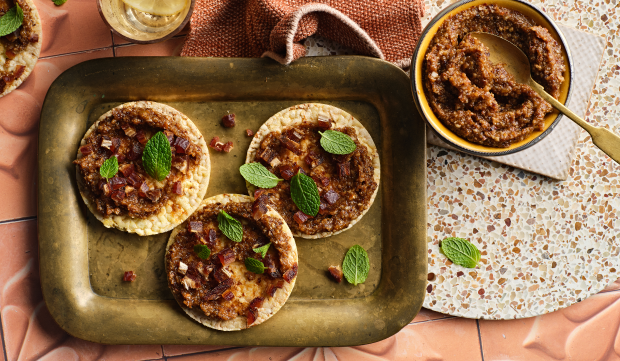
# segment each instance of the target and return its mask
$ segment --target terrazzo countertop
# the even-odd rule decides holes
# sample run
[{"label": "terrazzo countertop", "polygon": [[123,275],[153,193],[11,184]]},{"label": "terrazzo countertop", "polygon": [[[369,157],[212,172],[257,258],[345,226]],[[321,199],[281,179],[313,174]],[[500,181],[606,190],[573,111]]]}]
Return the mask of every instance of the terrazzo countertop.
[{"label": "terrazzo countertop", "polygon": [[[0,100],[0,237],[2,252],[0,267],[0,360],[233,360],[422,360],[620,360],[620,282],[610,283],[617,277],[616,236],[618,232],[617,202],[619,168],[589,143],[583,131],[568,181],[559,182],[515,169],[432,146],[428,147],[428,234],[432,279],[426,305],[445,314],[425,309],[400,332],[384,341],[364,346],[340,348],[282,348],[158,345],[104,345],[83,341],[65,333],[52,320],[41,296],[38,263],[36,208],[36,149],[40,108],[50,83],[63,71],[80,62],[101,57],[178,55],[184,39],[183,33],[163,43],[140,46],[129,44],[113,36],[100,19],[94,0],[70,0],[59,8],[48,0],[34,0],[42,18],[44,30],[41,58],[30,76],[19,89]],[[620,114],[620,5],[618,0],[595,2],[552,1],[533,2],[562,24],[603,36],[606,40],[605,54],[586,117],[589,122],[608,126],[620,134],[617,120]],[[560,307],[559,311],[525,319],[494,321],[468,319],[447,315],[461,313],[469,317],[489,316],[487,309],[497,299],[489,296],[511,285],[513,291],[522,284],[529,284],[526,296],[534,295],[544,302],[550,297],[551,308]],[[484,267],[458,275],[459,269],[446,263],[436,252],[436,242],[451,235],[469,237],[473,242],[488,241]],[[549,261],[542,255],[526,269],[509,269],[489,247],[533,260],[527,245],[535,244],[549,254]],[[553,280],[567,284],[575,291],[556,296],[546,296],[531,288],[539,275],[539,286]],[[530,306],[515,297],[516,305],[506,304],[498,316],[521,317],[529,315]],[[348,51],[313,39],[315,45],[307,44],[318,56]],[[442,276],[445,289],[462,306],[456,309],[436,292]],[[427,2],[427,20],[447,5],[449,1]],[[585,279],[559,270],[563,261],[573,265]],[[454,278],[467,285],[469,296],[449,286]],[[539,314],[549,310],[543,304],[534,308]],[[485,287],[492,276],[498,289]],[[603,292],[583,299],[611,283]],[[597,270],[592,264],[602,262]]]}]

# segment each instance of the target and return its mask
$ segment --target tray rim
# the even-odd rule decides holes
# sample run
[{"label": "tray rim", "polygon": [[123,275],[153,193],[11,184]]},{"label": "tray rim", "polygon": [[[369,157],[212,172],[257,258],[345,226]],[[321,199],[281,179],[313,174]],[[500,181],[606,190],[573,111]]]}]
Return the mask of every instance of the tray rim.
[{"label": "tray rim", "polygon": [[[150,333],[129,339],[105,332],[84,332],[77,325],[83,317],[104,316],[100,323],[106,325],[129,313],[141,315],[147,320],[154,317],[144,315],[140,307],[168,306],[173,303],[172,311],[166,317],[186,317],[172,300],[133,300],[107,297],[96,294],[91,290],[86,271],[86,280],[71,273],[79,270],[79,262],[85,263],[88,271],[88,246],[68,252],[59,245],[58,238],[51,235],[58,227],[54,220],[67,214],[51,214],[43,198],[59,186],[40,181],[38,185],[38,227],[40,254],[40,268],[43,297],[54,320],[67,332],[77,337],[96,342],[126,344],[130,343],[169,344],[168,339],[162,339]],[[424,124],[415,107],[410,90],[408,77],[405,72],[388,62],[373,58],[354,56],[304,58],[286,67],[265,59],[229,58],[190,58],[168,57],[150,58],[144,57],[95,59],[78,64],[62,73],[53,83],[47,94],[42,108],[39,145],[39,179],[43,180],[50,170],[50,166],[40,158],[49,151],[50,140],[46,132],[50,130],[49,123],[61,116],[56,108],[68,110],[67,106],[58,104],[58,98],[70,83],[75,93],[107,72],[118,73],[117,78],[132,70],[139,71],[138,67],[159,69],[172,66],[193,68],[197,65],[213,66],[227,69],[228,65],[249,66],[253,63],[261,69],[277,67],[275,75],[284,77],[283,73],[302,72],[318,66],[345,77],[350,66],[361,65],[387,72],[401,83],[400,87],[407,92],[399,94],[392,83],[389,89],[381,88],[384,98],[374,101],[365,94],[348,98],[327,99],[320,96],[306,100],[358,100],[368,102],[378,110],[382,126],[387,115],[393,113],[395,109],[383,109],[382,104],[392,101],[387,96],[409,100],[399,103],[411,117],[417,117],[423,131]],[[424,216],[413,228],[416,234],[416,244],[404,243],[406,247],[415,247],[417,252],[415,262],[418,270],[415,280],[416,286],[403,285],[408,292],[412,286],[417,296],[411,302],[405,316],[392,324],[379,326],[376,322],[374,327],[383,329],[380,333],[372,332],[355,340],[342,342],[332,336],[317,339],[281,341],[268,337],[252,342],[219,342],[213,343],[189,339],[173,343],[184,344],[212,344],[278,346],[347,346],[364,344],[379,341],[394,334],[409,323],[421,308],[425,293],[426,281],[426,149],[425,131],[416,136],[422,138],[416,148],[419,152],[412,156],[424,159],[422,177],[415,178],[413,188],[424,196],[414,202],[419,214]],[[361,299],[344,299],[328,300],[332,308],[356,313],[371,303],[378,308],[378,312],[388,313],[378,298],[381,292],[387,292],[385,278],[386,251],[382,251],[382,276],[376,290],[370,295]],[[59,260],[72,259],[81,261],[71,265],[65,275],[65,284],[56,284],[51,276],[58,268],[51,264],[51,259],[58,255]],[[279,313],[300,312],[297,308],[324,302],[326,300],[289,300]],[[394,176],[385,177],[387,168],[393,161],[382,159],[383,202],[392,195],[385,190],[385,182],[392,180]],[[354,82],[353,86],[377,85],[376,73]],[[148,321],[134,319],[131,328],[138,329],[151,325]],[[106,306],[96,314],[84,309],[88,305]],[[226,100],[225,95],[212,94],[208,101]],[[172,101],[160,94],[149,100]],[[72,242],[76,242],[77,235],[72,233],[64,235]],[[387,217],[385,207],[382,217],[382,229]],[[273,328],[266,323],[260,327],[266,331]],[[411,235],[393,232],[407,239]],[[129,101],[132,95],[124,96],[125,101]],[[92,67],[102,70],[88,72]],[[191,98],[180,101],[199,101]],[[384,151],[384,158],[392,155]],[[285,96],[274,100],[290,99]],[[114,84],[118,80],[107,79]],[[397,292],[403,301],[402,292]],[[91,107],[101,103],[96,101]],[[384,237],[382,244],[386,249]],[[182,72],[188,69],[176,69]],[[259,96],[252,100],[261,100]],[[117,312],[122,307],[124,312]],[[246,333],[255,328],[240,333]]]}]

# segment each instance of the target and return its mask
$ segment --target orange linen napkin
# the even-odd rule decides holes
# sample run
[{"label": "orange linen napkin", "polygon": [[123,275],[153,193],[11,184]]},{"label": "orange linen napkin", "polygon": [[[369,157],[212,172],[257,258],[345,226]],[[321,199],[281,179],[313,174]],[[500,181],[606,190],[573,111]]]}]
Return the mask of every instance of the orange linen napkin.
[{"label": "orange linen napkin", "polygon": [[321,0],[317,1],[297,0],[197,0],[191,19],[191,29],[180,56],[225,57],[270,57],[283,64],[288,64],[305,55],[305,47],[300,42],[308,36],[316,34],[350,48],[358,54],[376,57],[389,61],[402,68],[409,68],[414,49],[421,32],[421,18],[425,12],[423,0]]}]

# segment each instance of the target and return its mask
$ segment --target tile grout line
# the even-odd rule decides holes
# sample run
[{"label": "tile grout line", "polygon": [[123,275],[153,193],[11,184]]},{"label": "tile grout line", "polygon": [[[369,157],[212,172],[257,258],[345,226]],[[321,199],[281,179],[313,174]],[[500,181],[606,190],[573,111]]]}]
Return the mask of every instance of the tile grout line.
[{"label": "tile grout line", "polygon": [[176,359],[182,357],[198,355],[205,355],[218,352],[224,351],[228,351],[238,349],[242,349],[246,347],[238,346],[234,346],[236,347],[224,348],[215,350],[205,351],[193,353],[189,353],[177,355],[169,356],[166,359],[167,361]]},{"label": "tile grout line", "polygon": [[459,318],[458,316],[454,316],[448,315],[450,316],[434,319],[421,321],[413,322],[413,321],[408,324],[409,325],[415,325],[424,323],[441,321],[446,320],[457,318]]},{"label": "tile grout line", "polygon": [[110,32],[111,36],[112,44],[113,57],[116,57],[116,48],[114,40],[114,33],[111,29]]},{"label": "tile grout line", "polygon": [[7,355],[6,347],[4,337],[4,333],[3,328],[2,317],[0,313],[0,335],[2,347],[2,351],[4,356],[4,359],[8,361],[9,359]]},{"label": "tile grout line", "polygon": [[163,345],[160,345],[161,350],[162,354],[162,359],[165,361],[167,360],[166,355],[165,356]]},{"label": "tile grout line", "polygon": [[90,49],[74,52],[59,54],[43,57],[41,57],[38,59],[43,60],[60,57],[65,56],[82,54],[92,52],[105,50],[109,49],[113,49],[113,46],[107,46],[109,47],[104,47],[100,48]]},{"label": "tile grout line", "polygon": [[477,319],[476,320],[477,329],[479,340],[480,349],[481,355],[481,361],[484,361],[484,357],[483,350],[481,334],[479,321],[481,320]]},{"label": "tile grout line", "polygon": [[2,225],[20,222],[28,221],[32,220],[36,220],[38,218],[35,216],[27,216],[29,217],[15,218],[17,219],[4,220],[0,221],[0,225]]}]

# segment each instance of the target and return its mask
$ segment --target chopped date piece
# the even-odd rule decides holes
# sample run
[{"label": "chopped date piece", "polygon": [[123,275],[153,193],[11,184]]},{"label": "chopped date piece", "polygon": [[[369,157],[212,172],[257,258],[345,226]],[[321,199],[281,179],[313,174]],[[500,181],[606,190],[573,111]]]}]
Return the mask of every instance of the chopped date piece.
[{"label": "chopped date piece", "polygon": [[331,205],[332,205],[337,202],[340,197],[338,193],[333,190],[328,190],[324,195],[325,200]]},{"label": "chopped date piece", "polygon": [[324,116],[320,115],[319,114],[317,121],[318,119],[318,126],[323,129],[325,130],[330,129],[332,125],[332,121],[328,118]]},{"label": "chopped date piece", "polygon": [[9,49],[10,50],[6,50],[5,54],[7,58],[12,60],[13,59],[14,59],[16,55],[13,51]]},{"label": "chopped date piece", "polygon": [[109,182],[112,190],[116,190],[120,188],[125,186],[127,183],[125,178],[121,178],[116,176],[116,177],[111,178]]},{"label": "chopped date piece", "polygon": [[258,316],[258,310],[250,307],[247,312],[247,323],[248,327],[255,322]]},{"label": "chopped date piece", "polygon": [[331,276],[337,283],[341,283],[343,278],[343,273],[340,267],[341,266],[330,266],[328,269]]},{"label": "chopped date piece", "polygon": [[324,160],[322,155],[313,151],[314,150],[310,150],[305,158],[305,162],[313,168],[314,168],[322,164]]},{"label": "chopped date piece", "polygon": [[129,177],[131,175],[135,172],[135,165],[133,164],[124,164],[120,166],[119,169],[121,172],[125,177]]},{"label": "chopped date piece", "polygon": [[268,293],[270,297],[273,297],[275,294],[278,288],[282,288],[284,285],[283,281],[281,280],[276,283],[269,286],[267,293]]},{"label": "chopped date piece", "polygon": [[220,141],[220,138],[218,136],[214,136],[216,137],[213,137],[209,145],[210,147],[215,148],[216,144]]},{"label": "chopped date piece", "polygon": [[232,150],[234,146],[232,141],[229,141],[224,145],[223,150],[224,152],[228,153]]},{"label": "chopped date piece", "polygon": [[294,129],[289,129],[287,132],[287,137],[291,140],[297,143],[298,143],[303,139],[303,135],[301,134],[293,128]]},{"label": "chopped date piece", "polygon": [[263,259],[263,263],[266,268],[266,273],[272,278],[276,279],[281,277],[282,276],[280,271],[276,268],[275,262],[273,259],[272,255],[268,253],[266,257]]},{"label": "chopped date piece", "polygon": [[288,180],[289,180],[295,175],[293,166],[288,165],[281,165],[279,168],[280,175],[283,179]]},{"label": "chopped date piece", "polygon": [[[203,267],[199,267],[198,270],[204,277],[206,279],[208,279],[208,277],[215,268],[215,266],[211,264],[209,264]],[[200,265],[202,264],[201,262]]]},{"label": "chopped date piece", "polygon": [[199,233],[203,231],[203,223],[200,221],[189,221],[187,227],[188,231],[194,233]]},{"label": "chopped date piece", "polygon": [[80,148],[80,152],[84,155],[92,154],[93,150],[91,146],[91,145],[85,145],[81,147]]},{"label": "chopped date piece", "polygon": [[222,298],[227,301],[229,301],[233,299],[234,297],[234,295],[232,291],[231,290],[227,290],[222,294]]},{"label": "chopped date piece", "polygon": [[268,164],[272,163],[271,162],[277,155],[271,148],[267,148],[260,154],[260,158],[266,162]]},{"label": "chopped date piece", "polygon": [[222,118],[222,125],[227,128],[231,128],[235,126],[236,124],[235,119],[236,117],[234,113],[230,114],[228,114],[223,117]]},{"label": "chopped date piece", "polygon": [[136,188],[139,188],[141,185],[143,181],[141,176],[136,173],[133,173],[127,177],[127,183],[131,185]]},{"label": "chopped date piece", "polygon": [[233,279],[230,278],[225,281],[219,284],[212,289],[208,291],[204,298],[207,302],[208,301],[214,300],[220,297],[222,293],[231,287],[234,283]]},{"label": "chopped date piece", "polygon": [[233,250],[229,248],[225,248],[225,249],[218,253],[217,256],[222,266],[226,266],[234,261],[236,257],[234,252]]},{"label": "chopped date piece", "polygon": [[183,156],[175,156],[172,162],[172,167],[176,168],[179,171],[184,174],[187,172],[188,168],[189,161],[187,155]]},{"label": "chopped date piece", "polygon": [[261,197],[257,198],[253,203],[252,208],[252,216],[255,220],[259,220],[264,214],[268,212],[268,209],[265,203],[265,201],[266,195],[265,198]]},{"label": "chopped date piece", "polygon": [[182,153],[182,154],[186,153],[187,148],[189,147],[190,143],[189,141],[181,137],[177,137],[174,142],[174,145],[177,153]]},{"label": "chopped date piece", "polygon": [[173,144],[174,140],[174,133],[168,130],[165,130],[163,131],[168,140],[171,146]]},{"label": "chopped date piece", "polygon": [[23,65],[18,65],[16,69],[13,74],[13,78],[16,79],[20,78],[22,74],[23,74],[25,70],[25,66]]},{"label": "chopped date piece", "polygon": [[199,287],[196,281],[197,280],[193,278],[189,275],[186,275],[181,281],[181,282],[184,286],[187,289],[185,290],[195,289]]},{"label": "chopped date piece", "polygon": [[280,140],[285,147],[290,151],[297,155],[301,155],[302,153],[299,143],[293,141],[286,136],[285,137],[284,135],[280,137]]},{"label": "chopped date piece", "polygon": [[219,283],[221,283],[225,281],[230,278],[229,274],[225,272],[223,268],[217,268],[213,273],[214,279]]},{"label": "chopped date piece", "polygon": [[312,218],[312,217],[300,211],[299,211],[294,214],[294,219],[298,224],[302,224],[310,218]]},{"label": "chopped date piece", "polygon": [[121,202],[125,197],[126,196],[125,189],[121,188],[122,189],[115,190],[111,192],[111,197],[114,201],[119,202]]},{"label": "chopped date piece", "polygon": [[144,182],[140,185],[139,192],[139,196],[144,197],[146,198],[147,196],[148,190],[149,192],[149,187],[147,183],[145,182]]},{"label": "chopped date piece", "polygon": [[300,172],[301,173],[305,175],[307,175],[307,174],[304,169],[297,164],[294,164],[294,174],[296,174]]},{"label": "chopped date piece", "polygon": [[246,272],[244,273],[246,274],[244,274],[247,280],[251,281],[254,280],[255,276],[256,275],[252,272],[248,272],[250,271]]},{"label": "chopped date piece", "polygon": [[182,185],[180,181],[178,181],[173,184],[172,189],[173,193],[174,193],[178,195],[183,195],[183,189]]},{"label": "chopped date piece", "polygon": [[284,273],[283,278],[286,282],[290,283],[296,276],[298,271],[298,265],[294,263],[293,267],[286,272]]},{"label": "chopped date piece", "polygon": [[257,199],[263,195],[267,190],[263,188],[258,188],[254,193],[254,198]]},{"label": "chopped date piece", "polygon": [[134,187],[130,186],[126,186],[125,188],[125,192],[127,196],[131,196],[136,190]]},{"label": "chopped date piece", "polygon": [[112,144],[110,148],[109,148],[113,154],[117,154],[121,144],[121,140],[118,138],[112,138],[111,143],[112,141]]},{"label": "chopped date piece", "polygon": [[214,245],[217,239],[216,231],[213,229],[209,229],[209,231],[207,237],[207,241],[210,246]]},{"label": "chopped date piece", "polygon": [[312,180],[313,179],[317,185],[321,185],[325,187],[329,186],[330,180],[328,177],[320,176],[312,176]]},{"label": "chopped date piece", "polygon": [[180,261],[178,267],[178,272],[182,274],[186,274],[186,273],[188,269],[188,265]]},{"label": "chopped date piece", "polygon": [[221,142],[217,142],[214,148],[214,149],[219,152],[223,152],[225,144]]},{"label": "chopped date piece", "polygon": [[162,190],[160,189],[153,189],[155,190],[150,190],[146,192],[146,196],[153,202],[156,202],[161,198],[162,194]]},{"label": "chopped date piece", "polygon": [[131,282],[135,281],[136,277],[136,274],[132,271],[126,271],[125,273],[124,271],[123,281],[127,282]]},{"label": "chopped date piece", "polygon": [[246,132],[246,136],[248,137],[252,137],[254,134],[252,130],[250,129],[246,129],[245,132]]},{"label": "chopped date piece", "polygon": [[125,156],[122,154],[117,154],[116,156],[119,164],[123,163],[124,161],[125,163]]},{"label": "chopped date piece", "polygon": [[29,41],[32,43],[37,43],[39,40],[39,35],[35,33],[36,34],[32,34],[29,38]]},{"label": "chopped date piece", "polygon": [[136,139],[143,145],[145,145],[148,141],[147,137],[146,136],[146,132],[145,134],[144,130],[138,130],[136,134]]},{"label": "chopped date piece", "polygon": [[342,178],[346,177],[350,175],[350,163],[348,162],[344,163],[342,163],[338,164],[338,167],[339,177]]},{"label": "chopped date piece", "polygon": [[135,136],[137,134],[136,130],[133,127],[126,123],[122,123],[121,126],[122,130],[124,131],[125,135],[131,138]]},{"label": "chopped date piece", "polygon": [[110,194],[111,188],[107,181],[105,180],[101,180],[99,183],[98,188],[103,191],[103,192],[106,196]]},{"label": "chopped date piece", "polygon": [[134,143],[131,149],[128,153],[127,155],[127,159],[132,160],[136,160],[140,159],[143,152],[143,148],[138,143]]},{"label": "chopped date piece", "polygon": [[250,302],[249,307],[250,308],[258,308],[262,307],[264,300],[264,298],[262,297],[256,297]]}]

